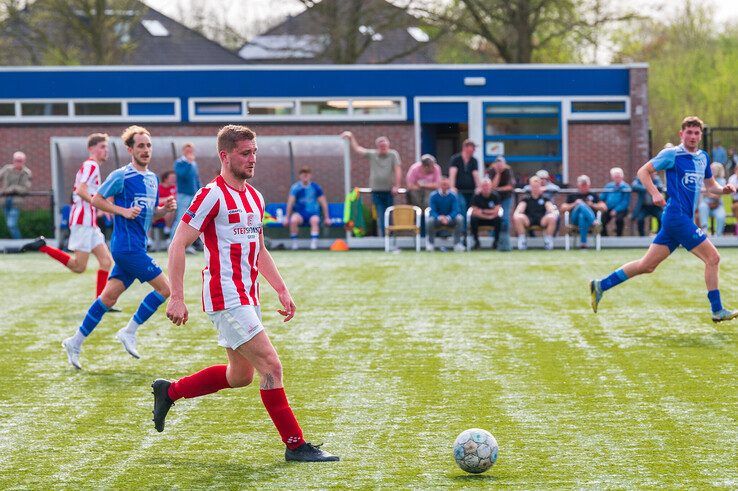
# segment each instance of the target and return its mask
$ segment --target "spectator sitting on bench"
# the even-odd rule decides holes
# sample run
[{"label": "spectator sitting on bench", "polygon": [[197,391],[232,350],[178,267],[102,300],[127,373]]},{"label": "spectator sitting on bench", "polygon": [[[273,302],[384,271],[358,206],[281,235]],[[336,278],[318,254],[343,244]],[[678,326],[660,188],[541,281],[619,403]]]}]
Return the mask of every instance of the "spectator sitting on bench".
[{"label": "spectator sitting on bench", "polygon": [[[552,181],[550,175],[548,171],[543,168],[535,173],[535,176],[539,177],[541,181],[542,195],[546,198],[550,200],[554,199],[555,194],[559,192],[561,188]],[[531,184],[526,184],[523,188],[523,192],[530,194],[531,190]]]},{"label": "spectator sitting on bench", "polygon": [[331,225],[327,200],[321,187],[316,183],[311,181],[311,169],[304,165],[299,172],[299,181],[291,186],[287,202],[284,225],[289,227],[293,250],[298,250],[298,227],[304,224],[309,224],[311,241],[310,246],[311,251],[317,249],[317,240],[319,236],[321,208],[323,213],[323,221],[326,227]]},{"label": "spectator sitting on bench", "polygon": [[523,198],[518,204],[513,215],[513,222],[518,238],[518,249],[523,250],[527,249],[526,231],[531,227],[542,227],[544,230],[544,249],[549,250],[553,249],[553,235],[556,228],[558,216],[555,205],[544,194],[542,179],[536,175],[530,178],[529,183],[530,189],[530,193]]},{"label": "spectator sitting on bench", "polygon": [[567,198],[566,203],[561,205],[561,211],[565,213],[570,211],[570,223],[578,228],[580,233],[580,248],[588,249],[587,238],[590,228],[595,221],[597,211],[605,212],[607,208],[606,204],[594,193],[590,191],[591,180],[587,175],[580,175],[577,179],[577,184],[578,192],[570,194]]},{"label": "spectator sitting on bench", "polygon": [[[703,187],[702,197],[698,205],[700,225],[701,229],[708,234],[709,217],[715,218],[715,227],[714,236],[719,237],[723,235],[726,219],[726,211],[723,205],[722,196],[716,196],[706,192]],[[724,166],[718,162],[711,163],[711,169],[714,179],[719,185],[724,186],[726,183]]]},{"label": "spectator sitting on bench", "polygon": [[607,226],[612,219],[615,219],[616,225],[616,236],[621,237],[623,233],[625,217],[627,216],[630,202],[631,192],[631,188],[624,180],[624,173],[622,169],[618,167],[614,167],[609,171],[612,181],[606,184],[600,198],[607,204],[607,209],[603,214],[603,219],[602,236],[608,236]]},{"label": "spectator sitting on bench", "polygon": [[474,242],[472,249],[480,249],[479,232],[479,227],[483,226],[495,228],[495,238],[491,248],[494,250],[499,239],[501,223],[500,215],[501,203],[502,201],[499,194],[493,190],[493,185],[492,180],[488,178],[484,178],[481,182],[479,192],[472,197],[471,204],[472,211],[471,213],[470,226]]},{"label": "spectator sitting on bench", "polygon": [[451,184],[448,177],[443,177],[440,182],[438,190],[434,191],[429,197],[430,217],[426,225],[427,231],[427,241],[426,248],[429,252],[434,250],[434,240],[438,228],[443,227],[453,228],[454,250],[458,252],[465,250],[461,242],[461,233],[463,229],[463,219],[459,199],[455,192],[451,192]]}]

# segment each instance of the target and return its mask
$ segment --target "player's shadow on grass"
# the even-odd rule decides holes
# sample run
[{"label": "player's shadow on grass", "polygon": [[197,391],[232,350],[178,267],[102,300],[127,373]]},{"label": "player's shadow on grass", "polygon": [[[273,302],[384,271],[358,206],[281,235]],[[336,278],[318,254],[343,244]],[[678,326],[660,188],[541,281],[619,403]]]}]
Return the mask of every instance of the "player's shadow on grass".
[{"label": "player's shadow on grass", "polygon": [[292,463],[280,459],[276,454],[274,462],[267,464],[250,464],[246,461],[240,462],[225,462],[218,460],[202,460],[180,459],[174,457],[163,459],[149,459],[150,464],[156,467],[161,466],[171,470],[186,472],[187,476],[185,488],[193,489],[210,488],[216,483],[231,483],[256,482],[261,479],[278,479],[284,477],[284,472]]},{"label": "player's shadow on grass", "polygon": [[456,483],[463,484],[480,483],[484,483],[491,484],[498,480],[498,478],[492,474],[462,474],[460,475],[451,475],[450,478]]}]

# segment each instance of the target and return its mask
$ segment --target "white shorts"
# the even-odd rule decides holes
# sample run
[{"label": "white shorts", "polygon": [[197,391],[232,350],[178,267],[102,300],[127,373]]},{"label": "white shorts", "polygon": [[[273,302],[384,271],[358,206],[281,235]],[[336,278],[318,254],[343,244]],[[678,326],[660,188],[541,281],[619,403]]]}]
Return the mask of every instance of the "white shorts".
[{"label": "white shorts", "polygon": [[261,320],[261,311],[259,306],[243,305],[225,310],[208,313],[208,315],[218,331],[218,344],[223,347],[235,350],[237,348],[250,340],[259,333],[264,330]]},{"label": "white shorts", "polygon": [[98,227],[81,225],[72,225],[70,228],[70,235],[68,243],[68,250],[90,253],[95,248],[99,245],[105,243],[105,238],[104,236]]}]

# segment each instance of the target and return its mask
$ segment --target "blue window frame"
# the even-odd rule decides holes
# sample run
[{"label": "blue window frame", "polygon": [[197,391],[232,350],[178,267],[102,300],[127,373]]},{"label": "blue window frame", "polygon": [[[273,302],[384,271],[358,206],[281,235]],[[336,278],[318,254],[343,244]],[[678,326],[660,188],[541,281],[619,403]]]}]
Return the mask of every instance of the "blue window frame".
[{"label": "blue window frame", "polygon": [[562,162],[562,154],[561,104],[557,101],[549,102],[488,102],[484,104],[484,162],[492,162],[498,155],[503,154],[508,162]]}]

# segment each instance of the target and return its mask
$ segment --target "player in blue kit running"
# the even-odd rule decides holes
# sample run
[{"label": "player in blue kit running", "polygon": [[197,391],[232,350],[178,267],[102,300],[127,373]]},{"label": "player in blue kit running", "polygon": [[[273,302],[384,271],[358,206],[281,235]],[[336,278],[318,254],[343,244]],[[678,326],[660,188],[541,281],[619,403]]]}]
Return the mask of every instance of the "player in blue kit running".
[{"label": "player in blue kit running", "polygon": [[[92,201],[92,205],[101,210],[115,215],[111,251],[115,263],[105,288],[89,309],[81,325],[75,334],[62,342],[70,364],[80,370],[79,356],[83,342],[101,320],[103,315],[115,304],[121,294],[137,279],[142,282],[147,282],[155,289],[143,299],[127,326],[117,332],[116,337],[132,357],[139,358],[136,346],[136,332],[139,326],[148,320],[170,294],[169,282],[158,265],[147,253],[147,233],[153,221],[176,209],[176,202],[173,196],[167,199],[163,206],[158,206],[158,177],[148,169],[152,153],[152,144],[149,131],[139,126],[131,126],[124,131],[121,137],[132,159],[129,164],[112,172],[98,190]],[[113,204],[107,200],[113,196]]]},{"label": "player in blue kit running", "polygon": [[590,281],[591,304],[595,314],[604,292],[637,275],[650,273],[680,245],[705,262],[705,279],[714,323],[738,318],[738,310],[725,309],[722,305],[718,285],[719,265],[720,257],[718,251],[694,220],[694,214],[703,184],[710,194],[731,194],[736,192],[734,185],[719,186],[713,178],[707,153],[698,148],[705,124],[698,118],[693,116],[683,119],[680,134],[681,142],[679,146],[665,149],[639,169],[637,175],[652,197],[655,205],[664,206],[664,198],[653,183],[652,174],[658,171],[665,170],[669,200],[662,215],[662,227],[647,252],[641,259],[627,263],[603,279]]}]

